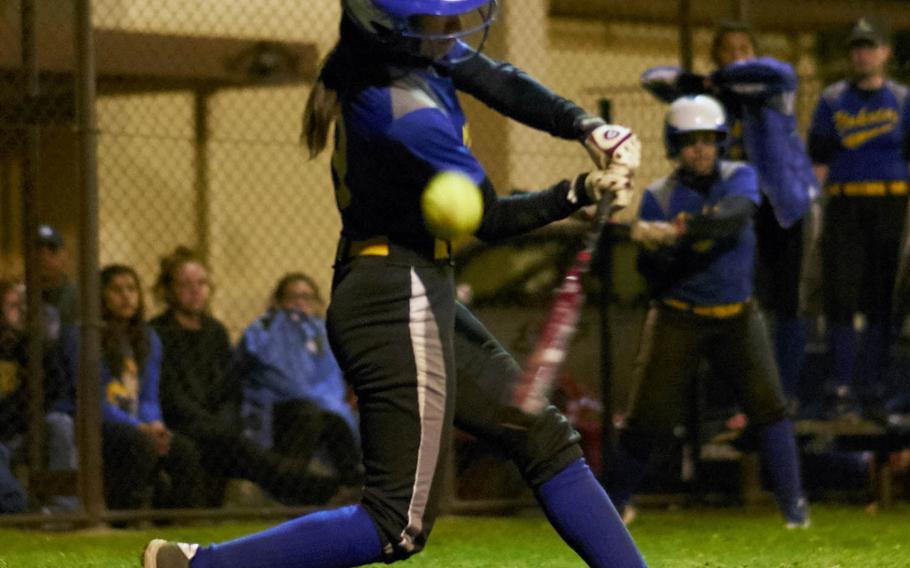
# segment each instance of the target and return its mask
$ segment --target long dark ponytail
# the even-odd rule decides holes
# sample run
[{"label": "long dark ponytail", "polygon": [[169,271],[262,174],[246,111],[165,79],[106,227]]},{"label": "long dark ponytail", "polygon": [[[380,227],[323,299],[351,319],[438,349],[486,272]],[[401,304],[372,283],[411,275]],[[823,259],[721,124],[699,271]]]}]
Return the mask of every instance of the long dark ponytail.
[{"label": "long dark ponytail", "polygon": [[306,145],[311,160],[319,155],[326,147],[330,129],[340,113],[342,103],[349,98],[367,87],[388,84],[393,76],[392,65],[414,65],[416,60],[396,51],[388,46],[371,39],[346,16],[342,14],[339,40],[322,62],[317,80],[311,91],[307,100],[302,122],[301,142]]}]

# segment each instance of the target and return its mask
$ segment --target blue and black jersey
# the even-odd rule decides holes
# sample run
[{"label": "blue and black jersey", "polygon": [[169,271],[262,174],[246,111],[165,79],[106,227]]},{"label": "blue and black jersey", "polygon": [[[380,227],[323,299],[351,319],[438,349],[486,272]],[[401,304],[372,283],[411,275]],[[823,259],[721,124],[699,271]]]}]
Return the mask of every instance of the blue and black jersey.
[{"label": "blue and black jersey", "polygon": [[743,302],[752,295],[755,251],[756,241],[751,216],[761,199],[756,171],[752,166],[743,162],[720,161],[715,175],[704,188],[696,188],[684,182],[679,172],[657,181],[646,190],[640,210],[640,220],[670,222],[681,216],[687,218],[688,231],[673,247],[663,247],[654,251],[642,250],[639,259],[639,267],[658,299],[670,299],[698,306],[710,306]]},{"label": "blue and black jersey", "polygon": [[481,187],[484,198],[484,218],[476,236],[486,240],[504,237],[533,229],[565,216],[586,203],[583,191],[571,192],[571,182],[563,180],[547,190],[523,195],[498,198],[481,165],[470,150],[466,119],[459,103],[453,78],[430,68],[406,71],[386,85],[366,88],[345,101],[336,129],[336,139],[332,167],[337,203],[342,215],[343,234],[352,241],[384,236],[401,244],[421,245],[433,240],[423,223],[420,207],[420,196],[431,177],[441,171],[454,170],[465,174]]},{"label": "blue and black jersey", "polygon": [[836,82],[825,90],[815,110],[809,135],[809,149],[813,162],[829,166],[827,184],[874,181],[904,181],[908,178],[907,157],[907,145],[910,138],[910,114],[907,103],[908,87],[889,80],[878,90],[861,90],[847,81]]}]

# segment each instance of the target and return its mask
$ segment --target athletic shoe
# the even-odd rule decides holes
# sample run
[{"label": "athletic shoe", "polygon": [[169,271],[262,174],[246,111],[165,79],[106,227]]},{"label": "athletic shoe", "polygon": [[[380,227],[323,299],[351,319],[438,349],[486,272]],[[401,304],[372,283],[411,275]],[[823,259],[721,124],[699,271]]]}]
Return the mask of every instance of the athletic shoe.
[{"label": "athletic shoe", "polygon": [[802,529],[809,528],[810,524],[809,508],[807,500],[803,497],[798,499],[794,502],[787,506],[783,512],[786,522],[785,527],[788,529]]},{"label": "athletic shoe", "polygon": [[200,545],[179,542],[167,541],[160,539],[153,539],[146,547],[142,556],[142,566],[145,568],[190,568],[190,561],[195,555]]}]

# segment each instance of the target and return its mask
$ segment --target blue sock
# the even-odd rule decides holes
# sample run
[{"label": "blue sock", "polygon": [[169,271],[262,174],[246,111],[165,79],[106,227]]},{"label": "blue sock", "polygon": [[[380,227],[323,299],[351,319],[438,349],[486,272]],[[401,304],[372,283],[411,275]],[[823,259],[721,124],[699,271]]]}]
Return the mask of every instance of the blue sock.
[{"label": "blue sock", "polygon": [[791,421],[784,419],[762,429],[760,433],[762,459],[772,480],[774,494],[782,510],[803,496],[800,473],[798,453],[793,428]]},{"label": "blue sock", "polygon": [[879,399],[883,398],[885,389],[885,375],[888,363],[891,340],[888,324],[876,322],[868,322],[862,333],[857,363],[858,389],[862,398]]},{"label": "blue sock", "polygon": [[318,512],[303,516],[258,533],[227,542],[200,548],[191,562],[191,568],[221,568],[239,566],[246,568],[297,568],[303,566],[315,568],[345,568],[381,561],[381,544],[376,527],[367,513],[359,504],[336,509]]},{"label": "blue sock", "polygon": [[828,350],[831,361],[831,378],[836,386],[851,386],[855,363],[857,348],[856,334],[853,327],[852,322],[848,323],[830,323],[828,330]]},{"label": "blue sock", "polygon": [[609,567],[613,568],[645,566],[644,560],[607,495],[583,459],[578,459],[538,488],[537,497],[551,523],[560,535],[590,567]]},{"label": "blue sock", "polygon": [[652,449],[651,443],[646,439],[625,429],[620,435],[618,443],[615,449],[605,462],[604,467],[604,483],[612,503],[617,509],[622,510],[631,500],[648,470],[648,465]]},{"label": "blue sock", "polygon": [[776,319],[774,336],[775,344],[775,353],[783,389],[787,397],[792,400],[797,399],[799,381],[805,350],[806,334],[804,322],[798,318]]}]

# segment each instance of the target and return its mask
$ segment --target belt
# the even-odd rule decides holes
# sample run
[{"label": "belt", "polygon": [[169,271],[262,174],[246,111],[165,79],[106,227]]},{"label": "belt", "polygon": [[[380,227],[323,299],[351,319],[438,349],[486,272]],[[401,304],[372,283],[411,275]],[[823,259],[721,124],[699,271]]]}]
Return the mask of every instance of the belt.
[{"label": "belt", "polygon": [[720,319],[730,318],[739,314],[745,309],[749,301],[718,305],[696,305],[676,299],[666,298],[659,301],[664,305],[677,310],[689,312],[699,316]]},{"label": "belt", "polygon": [[377,236],[364,240],[351,240],[344,237],[340,238],[336,256],[336,262],[342,262],[355,257],[371,256],[384,257],[408,257],[421,260],[443,261],[451,259],[451,242],[439,239],[419,245],[401,244],[393,242],[386,236]]},{"label": "belt", "polygon": [[905,181],[895,181],[874,181],[833,183],[826,185],[826,193],[830,196],[900,196],[908,194],[908,183]]}]

